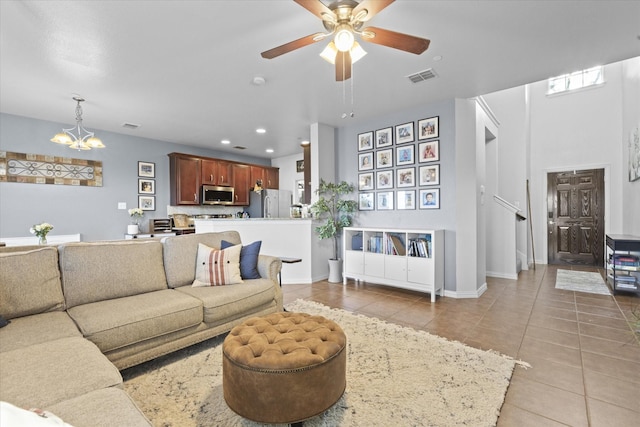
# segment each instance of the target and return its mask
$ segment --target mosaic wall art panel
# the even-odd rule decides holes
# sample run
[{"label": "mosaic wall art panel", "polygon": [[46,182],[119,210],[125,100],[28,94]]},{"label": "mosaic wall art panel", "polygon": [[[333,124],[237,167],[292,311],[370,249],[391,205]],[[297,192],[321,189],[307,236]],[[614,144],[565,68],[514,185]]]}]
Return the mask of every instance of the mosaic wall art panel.
[{"label": "mosaic wall art panel", "polygon": [[87,186],[102,187],[102,162],[98,161],[45,155],[10,152],[2,151],[0,155],[0,182],[10,182],[44,184]]}]

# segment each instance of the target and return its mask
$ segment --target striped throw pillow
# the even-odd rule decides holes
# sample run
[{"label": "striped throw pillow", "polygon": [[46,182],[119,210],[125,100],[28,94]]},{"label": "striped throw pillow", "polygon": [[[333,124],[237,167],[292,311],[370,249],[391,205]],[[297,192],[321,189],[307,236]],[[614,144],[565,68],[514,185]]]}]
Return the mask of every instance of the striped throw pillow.
[{"label": "striped throw pillow", "polygon": [[240,267],[239,262],[242,245],[236,245],[222,250],[214,249],[203,244],[199,244],[198,248],[196,270],[196,277],[192,285],[194,287],[220,286],[234,284],[243,283],[240,272]]}]

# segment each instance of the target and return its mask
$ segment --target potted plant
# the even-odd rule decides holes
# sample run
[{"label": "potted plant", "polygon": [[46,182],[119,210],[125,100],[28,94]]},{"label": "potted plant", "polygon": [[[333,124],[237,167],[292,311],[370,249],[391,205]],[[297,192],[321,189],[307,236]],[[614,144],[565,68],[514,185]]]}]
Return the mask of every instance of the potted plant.
[{"label": "potted plant", "polygon": [[127,234],[134,235],[139,233],[139,227],[141,219],[144,215],[144,211],[140,208],[133,208],[128,210],[128,212],[131,218],[132,223],[127,227]]},{"label": "potted plant", "polygon": [[340,282],[342,279],[342,274],[341,261],[338,256],[338,239],[341,234],[343,228],[351,225],[353,215],[357,208],[357,202],[354,200],[343,199],[343,196],[354,192],[354,186],[344,181],[337,183],[327,182],[321,179],[319,186],[315,193],[319,195],[319,199],[310,207],[314,217],[321,220],[326,219],[325,223],[315,228],[315,230],[321,239],[333,238],[333,256],[329,261],[329,282]]}]

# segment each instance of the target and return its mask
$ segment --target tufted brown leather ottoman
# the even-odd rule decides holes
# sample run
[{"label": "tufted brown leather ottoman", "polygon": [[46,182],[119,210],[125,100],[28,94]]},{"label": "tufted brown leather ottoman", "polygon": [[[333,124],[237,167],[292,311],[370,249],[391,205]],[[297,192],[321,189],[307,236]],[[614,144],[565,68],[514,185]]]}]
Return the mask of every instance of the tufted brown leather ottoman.
[{"label": "tufted brown leather ottoman", "polygon": [[337,402],[344,392],[346,385],[346,335],[336,323],[323,317],[300,313],[284,312],[249,319],[232,329],[223,344],[223,391],[225,400],[230,408],[239,415],[254,421],[266,423],[296,423],[320,414]]}]

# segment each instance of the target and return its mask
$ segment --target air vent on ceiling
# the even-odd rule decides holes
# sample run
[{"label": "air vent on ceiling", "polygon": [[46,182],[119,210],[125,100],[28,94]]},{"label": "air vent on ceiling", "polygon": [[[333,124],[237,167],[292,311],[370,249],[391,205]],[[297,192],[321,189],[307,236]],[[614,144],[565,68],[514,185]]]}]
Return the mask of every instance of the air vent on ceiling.
[{"label": "air vent on ceiling", "polygon": [[417,83],[431,79],[437,77],[437,75],[433,69],[429,67],[429,69],[407,76],[413,83]]},{"label": "air vent on ceiling", "polygon": [[240,146],[235,146],[232,148],[240,150],[244,150],[248,147]]},{"label": "air vent on ceiling", "polygon": [[122,124],[122,127],[127,129],[134,130],[139,128],[140,126],[139,124],[135,124],[126,122]]}]

